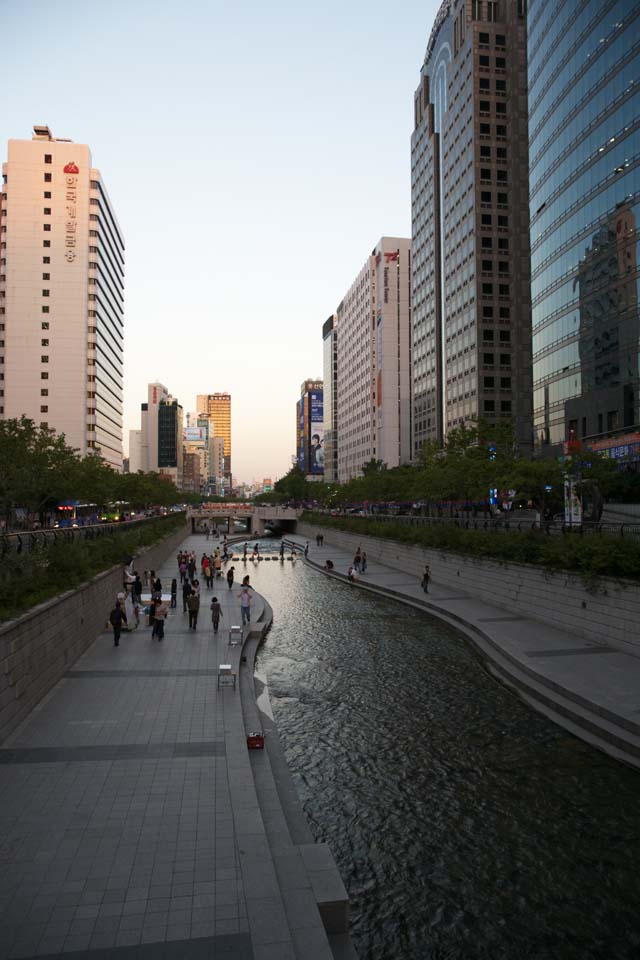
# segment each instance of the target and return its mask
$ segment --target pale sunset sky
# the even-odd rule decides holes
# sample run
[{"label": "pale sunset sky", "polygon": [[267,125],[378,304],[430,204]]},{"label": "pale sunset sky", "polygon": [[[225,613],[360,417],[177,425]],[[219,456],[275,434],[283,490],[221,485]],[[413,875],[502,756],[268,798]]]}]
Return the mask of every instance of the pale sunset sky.
[{"label": "pale sunset sky", "polygon": [[129,429],[139,426],[139,409],[149,381],[161,380],[189,413],[195,409],[196,393],[231,392],[233,474],[241,481],[281,476],[288,471],[295,448],[295,405],[303,379],[322,376],[322,323],[334,310],[381,235],[410,236],[410,145],[414,92],[438,2],[411,0],[393,4],[376,0],[331,0],[315,5],[285,2],[193,2],[185,4],[139,0],[68,4],[50,0],[6,0],[2,7],[0,150],[4,161],[8,138],[31,139],[33,123],[48,124],[54,135],[87,144],[104,179],[126,240],[125,448]]}]

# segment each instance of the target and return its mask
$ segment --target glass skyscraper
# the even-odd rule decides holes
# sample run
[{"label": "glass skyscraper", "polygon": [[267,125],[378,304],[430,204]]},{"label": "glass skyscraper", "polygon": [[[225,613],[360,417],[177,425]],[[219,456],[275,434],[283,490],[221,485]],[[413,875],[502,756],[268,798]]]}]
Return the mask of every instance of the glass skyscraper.
[{"label": "glass skyscraper", "polygon": [[558,451],[564,440],[586,438],[600,447],[605,437],[614,438],[640,430],[639,392],[638,217],[640,206],[640,5],[637,0],[530,0],[528,12],[528,71],[534,411],[536,447]]}]

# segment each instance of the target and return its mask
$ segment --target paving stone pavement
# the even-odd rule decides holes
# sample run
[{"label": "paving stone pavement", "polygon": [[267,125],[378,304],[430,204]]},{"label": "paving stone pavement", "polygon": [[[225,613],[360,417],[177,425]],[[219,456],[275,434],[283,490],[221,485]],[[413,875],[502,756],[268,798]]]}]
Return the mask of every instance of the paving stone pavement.
[{"label": "paving stone pavement", "polygon": [[[66,955],[125,958],[259,958],[252,941],[233,812],[225,731],[239,714],[233,689],[217,690],[218,664],[229,659],[225,654],[229,625],[240,622],[238,592],[219,579],[211,592],[202,583],[202,602],[197,630],[189,630],[179,594],[178,608],[170,612],[163,642],[152,640],[149,626],[123,634],[119,648],[114,648],[111,631],[105,631],[0,750],[0,959]],[[220,634],[214,639],[208,609],[211,594],[217,595],[224,609]],[[177,570],[174,557],[158,571],[166,591]],[[185,541],[185,548],[211,552],[213,543],[198,535]]]}]

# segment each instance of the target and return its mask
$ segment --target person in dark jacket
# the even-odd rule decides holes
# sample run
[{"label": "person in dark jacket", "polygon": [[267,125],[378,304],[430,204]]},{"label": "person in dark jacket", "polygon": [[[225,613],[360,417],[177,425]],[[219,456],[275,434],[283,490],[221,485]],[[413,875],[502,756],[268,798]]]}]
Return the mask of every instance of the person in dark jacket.
[{"label": "person in dark jacket", "polygon": [[190,582],[186,577],[182,585],[183,604],[183,614],[187,609],[187,601],[192,591]]},{"label": "person in dark jacket", "polygon": [[114,641],[114,646],[118,646],[123,622],[127,624],[127,619],[124,610],[119,601],[116,601],[115,605],[110,614],[109,619],[113,629]]},{"label": "person in dark jacket", "polygon": [[222,611],[221,606],[216,597],[213,596],[210,607],[214,634],[217,634],[219,625],[220,618],[222,617]]},{"label": "person in dark jacket", "polygon": [[234,577],[234,573],[235,567],[231,566],[228,571],[226,577],[228,584],[229,589],[233,589]]},{"label": "person in dark jacket", "polygon": [[132,591],[138,602],[140,605],[143,589],[143,585],[138,572],[134,572],[135,578],[132,587]]},{"label": "person in dark jacket", "polygon": [[197,622],[200,603],[200,599],[198,593],[192,592],[187,599],[187,606],[189,614],[189,629],[197,630]]}]

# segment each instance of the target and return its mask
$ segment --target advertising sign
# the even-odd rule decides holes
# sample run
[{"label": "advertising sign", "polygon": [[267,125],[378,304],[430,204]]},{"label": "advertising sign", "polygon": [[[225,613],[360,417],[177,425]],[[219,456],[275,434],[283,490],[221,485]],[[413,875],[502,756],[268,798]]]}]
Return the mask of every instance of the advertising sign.
[{"label": "advertising sign", "polygon": [[310,423],[310,439],[308,472],[317,475],[322,475],[324,471],[324,430],[323,407],[323,391],[313,391],[309,393]]},{"label": "advertising sign", "polygon": [[189,443],[191,442],[195,443],[205,441],[205,431],[203,428],[195,427],[188,427],[184,429],[184,441]]},{"label": "advertising sign", "polygon": [[305,419],[304,400],[302,397],[298,403],[298,443],[297,448],[298,466],[304,472],[306,468],[305,459]]},{"label": "advertising sign", "polygon": [[576,482],[572,479],[565,476],[564,485],[564,504],[565,524],[569,526],[580,526],[582,522],[582,506],[580,498],[577,491]]}]

